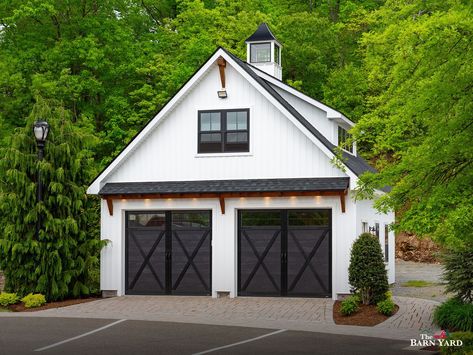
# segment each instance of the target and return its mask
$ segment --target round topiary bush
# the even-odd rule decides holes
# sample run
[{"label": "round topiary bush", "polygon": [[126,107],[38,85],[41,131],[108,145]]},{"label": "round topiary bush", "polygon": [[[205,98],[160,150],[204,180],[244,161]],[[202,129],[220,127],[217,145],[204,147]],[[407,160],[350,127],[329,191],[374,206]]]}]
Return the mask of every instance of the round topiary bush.
[{"label": "round topiary bush", "polygon": [[386,270],[380,243],[376,237],[368,233],[363,233],[357,239],[352,246],[349,270],[349,282],[353,289],[352,291],[358,293],[361,297],[363,304],[375,304],[385,299],[389,288]]}]

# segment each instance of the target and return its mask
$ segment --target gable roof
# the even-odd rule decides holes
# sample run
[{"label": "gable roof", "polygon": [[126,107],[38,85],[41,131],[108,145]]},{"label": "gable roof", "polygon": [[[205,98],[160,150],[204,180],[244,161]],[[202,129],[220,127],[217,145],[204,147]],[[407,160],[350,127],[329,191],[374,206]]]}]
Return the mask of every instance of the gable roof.
[{"label": "gable roof", "polygon": [[[336,146],[333,144],[311,124],[290,104],[270,85],[268,81],[262,78],[253,71],[248,64],[229,52],[222,48],[232,59],[254,79],[272,96],[288,110],[302,125],[326,147],[334,154],[336,155]],[[358,176],[367,171],[376,172],[376,170],[372,167],[362,158],[343,151],[342,155],[344,164],[354,173]]]},{"label": "gable roof", "polygon": [[261,23],[263,24],[260,24],[256,31],[249,37],[247,38],[245,42],[261,41],[276,40],[274,36],[266,23]]},{"label": "gable roof", "polygon": [[[306,134],[330,158],[336,155],[336,146],[331,143],[271,86],[268,81],[262,78],[253,71],[250,65],[244,62],[223,48],[219,47],[202,65],[175,94],[164,106],[133,138],[125,147],[98,175],[92,182],[87,191],[89,193],[98,194],[101,187],[100,183],[116,169],[135,148],[161,121],[172,108],[183,99],[184,95],[193,87],[214,63],[220,55],[227,58],[224,58],[236,64],[236,68],[241,74],[247,74],[247,79],[253,80],[265,96],[278,106],[280,110],[286,111],[285,116],[303,126],[299,128],[305,130],[304,134]],[[343,152],[343,163],[356,177],[367,171],[375,172],[376,170],[360,157]]]}]

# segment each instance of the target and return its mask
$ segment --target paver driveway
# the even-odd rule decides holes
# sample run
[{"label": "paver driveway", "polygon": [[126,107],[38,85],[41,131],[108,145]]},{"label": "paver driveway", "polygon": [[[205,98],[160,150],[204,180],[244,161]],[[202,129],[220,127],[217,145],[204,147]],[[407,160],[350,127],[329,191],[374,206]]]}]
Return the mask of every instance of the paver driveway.
[{"label": "paver driveway", "polygon": [[259,328],[298,330],[339,334],[376,337],[391,339],[407,339],[418,337],[419,333],[427,329],[435,330],[432,321],[432,312],[437,303],[433,301],[403,297],[394,297],[395,302],[400,306],[398,313],[387,321],[374,327],[344,326],[334,324],[332,315],[333,311],[333,303],[332,299],[302,298],[289,298],[241,297],[232,299],[228,298],[213,299],[209,297],[161,296],[125,296],[106,299],[66,307],[23,314],[0,313],[0,317],[12,317],[33,316],[37,317],[88,318],[141,320],[217,325],[254,327]]}]

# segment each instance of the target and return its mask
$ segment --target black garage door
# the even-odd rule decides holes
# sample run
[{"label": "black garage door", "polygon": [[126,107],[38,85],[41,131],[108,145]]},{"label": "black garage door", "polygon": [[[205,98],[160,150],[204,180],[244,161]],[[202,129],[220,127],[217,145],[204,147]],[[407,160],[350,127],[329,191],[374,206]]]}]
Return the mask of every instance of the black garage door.
[{"label": "black garage door", "polygon": [[211,291],[211,211],[159,211],[155,212],[126,212],[126,294],[171,294],[194,295],[210,295]]},{"label": "black garage door", "polygon": [[317,297],[331,297],[331,210],[241,210],[238,217],[239,228],[238,247],[238,295],[263,296],[294,296]]}]

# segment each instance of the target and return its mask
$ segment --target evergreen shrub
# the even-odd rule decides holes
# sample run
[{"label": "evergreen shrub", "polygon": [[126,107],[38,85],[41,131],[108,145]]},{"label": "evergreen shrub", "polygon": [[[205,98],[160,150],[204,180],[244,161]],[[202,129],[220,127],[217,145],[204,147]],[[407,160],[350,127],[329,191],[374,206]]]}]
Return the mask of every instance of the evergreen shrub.
[{"label": "evergreen shrub", "polygon": [[387,276],[387,272],[385,267],[383,255],[379,241],[376,237],[368,233],[362,233],[352,245],[349,269],[349,282],[352,287],[352,291],[360,295],[362,303],[366,305],[371,304],[376,304],[386,298],[386,293],[389,289]]}]

